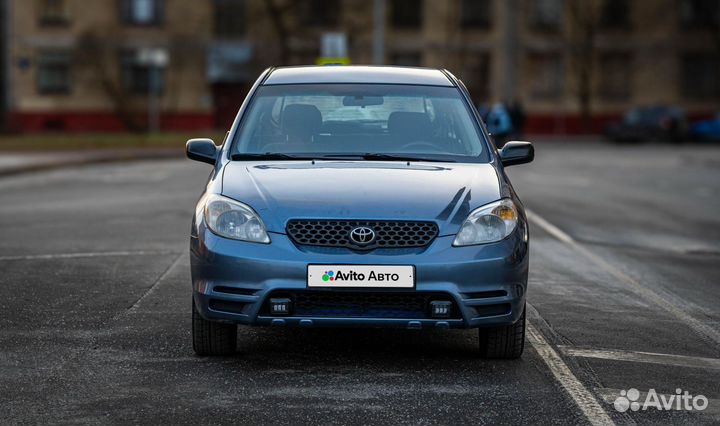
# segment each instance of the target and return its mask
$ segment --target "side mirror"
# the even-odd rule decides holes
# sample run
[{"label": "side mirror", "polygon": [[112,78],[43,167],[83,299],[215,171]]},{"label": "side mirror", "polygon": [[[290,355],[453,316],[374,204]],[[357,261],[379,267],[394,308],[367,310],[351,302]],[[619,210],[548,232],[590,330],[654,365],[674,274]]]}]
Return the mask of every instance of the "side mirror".
[{"label": "side mirror", "polygon": [[532,162],[534,158],[534,147],[530,142],[516,141],[511,141],[506,143],[500,151],[500,158],[503,165],[508,166]]},{"label": "side mirror", "polygon": [[218,149],[213,140],[206,138],[189,139],[186,144],[186,154],[189,159],[214,165],[216,162]]}]

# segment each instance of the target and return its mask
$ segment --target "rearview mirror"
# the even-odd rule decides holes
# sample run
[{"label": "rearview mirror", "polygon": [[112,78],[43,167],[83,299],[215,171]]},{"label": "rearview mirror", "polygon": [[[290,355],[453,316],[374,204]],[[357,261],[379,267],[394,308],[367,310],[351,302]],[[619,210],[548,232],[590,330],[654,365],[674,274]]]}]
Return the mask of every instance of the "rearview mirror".
[{"label": "rearview mirror", "polygon": [[343,99],[343,106],[358,106],[362,107],[371,106],[382,105],[384,102],[384,98],[381,96],[370,96],[357,95],[353,96],[345,96]]},{"label": "rearview mirror", "polygon": [[500,151],[500,158],[503,166],[508,166],[532,162],[534,158],[534,147],[530,142],[518,141],[511,141],[506,143]]},{"label": "rearview mirror", "polygon": [[215,165],[217,158],[217,153],[218,149],[212,139],[204,138],[189,139],[186,144],[186,154],[189,159]]}]

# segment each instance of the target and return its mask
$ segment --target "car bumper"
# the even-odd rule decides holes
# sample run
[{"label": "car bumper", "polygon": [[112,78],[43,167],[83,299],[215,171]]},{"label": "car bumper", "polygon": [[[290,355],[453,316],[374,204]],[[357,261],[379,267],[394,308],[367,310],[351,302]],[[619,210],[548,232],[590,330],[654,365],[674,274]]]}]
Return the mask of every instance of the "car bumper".
[{"label": "car bumper", "polygon": [[[200,225],[196,236],[191,237],[191,264],[194,302],[201,315],[208,320],[252,325],[305,326],[348,326],[426,328],[468,328],[511,324],[518,320],[524,308],[527,281],[528,261],[527,229],[523,223],[510,237],[497,243],[464,247],[452,247],[453,236],[437,237],[430,246],[422,249],[386,249],[360,253],[342,248],[298,247],[284,234],[270,234],[271,244],[248,243],[219,237]],[[358,297],[366,297],[371,293],[386,297],[389,289],[309,289],[307,285],[307,264],[413,265],[415,269],[415,289],[392,290],[399,298],[425,296],[426,301],[437,297],[453,302],[452,318],[432,318],[429,312],[408,317],[406,313],[400,318],[374,311],[366,315],[349,314],[342,310],[310,315],[273,316],[268,313],[267,304],[271,295],[303,295],[307,298],[331,294],[349,298],[351,293]]]}]

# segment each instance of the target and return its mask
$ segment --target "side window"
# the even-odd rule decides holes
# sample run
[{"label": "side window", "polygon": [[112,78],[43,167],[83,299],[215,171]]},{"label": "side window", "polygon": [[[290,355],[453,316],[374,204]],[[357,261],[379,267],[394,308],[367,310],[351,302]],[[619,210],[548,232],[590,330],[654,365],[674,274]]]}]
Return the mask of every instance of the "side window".
[{"label": "side window", "polygon": [[38,56],[37,87],[38,94],[68,94],[71,90],[71,54],[66,51],[42,51]]},{"label": "side window", "polygon": [[272,107],[271,114],[271,118],[273,122],[279,124],[280,122],[280,116],[285,103],[285,97],[276,97]]},{"label": "side window", "polygon": [[145,26],[160,25],[163,20],[163,0],[120,0],[120,11],[122,20],[125,24]]},{"label": "side window", "polygon": [[464,106],[460,103],[447,99],[436,99],[431,102],[436,115],[435,126],[438,132],[438,136],[445,141],[450,152],[461,153],[467,152],[473,155],[479,155],[480,151],[473,145],[472,140],[474,135],[469,132],[474,126],[468,114],[464,111]]},{"label": "side window", "polygon": [[70,24],[70,16],[67,3],[63,0],[38,0],[38,21],[39,25],[48,27],[51,26],[66,26]]},{"label": "side window", "polygon": [[243,118],[244,126],[242,132],[247,133],[251,137],[242,139],[235,149],[240,152],[248,151],[253,152],[269,143],[278,142],[280,134],[279,125],[279,121],[280,109],[282,105],[283,97],[268,97],[266,98],[258,98],[257,103],[251,110],[248,116]]},{"label": "side window", "polygon": [[428,115],[429,116],[431,121],[435,123],[436,117],[435,110],[433,102],[429,99],[428,98],[424,98],[425,111]]}]

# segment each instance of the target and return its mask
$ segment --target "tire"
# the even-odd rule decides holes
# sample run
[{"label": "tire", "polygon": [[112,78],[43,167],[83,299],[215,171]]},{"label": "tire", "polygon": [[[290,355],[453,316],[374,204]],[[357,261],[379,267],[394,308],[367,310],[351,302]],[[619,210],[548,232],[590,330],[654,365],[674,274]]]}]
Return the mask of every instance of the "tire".
[{"label": "tire", "polygon": [[479,341],[480,357],[487,359],[517,359],[521,357],[524,349],[526,324],[525,313],[525,308],[523,308],[523,313],[516,323],[511,325],[495,327],[483,328],[479,328]]},{"label": "tire", "polygon": [[193,299],[192,308],[192,331],[193,349],[198,356],[216,356],[231,355],[236,351],[237,337],[237,325],[220,323],[209,321],[203,318],[197,310]]}]

